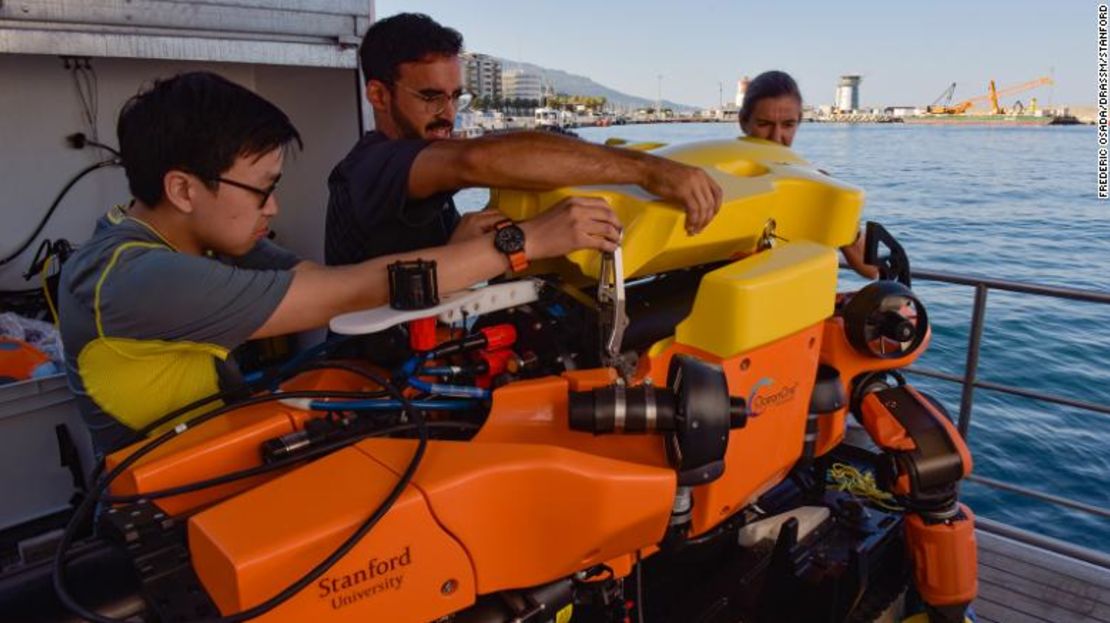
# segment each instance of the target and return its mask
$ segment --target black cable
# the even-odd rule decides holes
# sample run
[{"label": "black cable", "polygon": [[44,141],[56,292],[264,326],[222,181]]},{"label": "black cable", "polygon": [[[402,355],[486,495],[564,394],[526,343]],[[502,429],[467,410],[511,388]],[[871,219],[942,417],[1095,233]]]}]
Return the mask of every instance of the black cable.
[{"label": "black cable", "polygon": [[[126,623],[122,620],[102,616],[77,603],[69,593],[65,584],[64,571],[67,560],[67,552],[80,525],[90,513],[112,482],[138,460],[187,430],[232,410],[255,404],[288,398],[316,397],[320,394],[334,395],[340,392],[306,392],[286,393],[253,398],[203,414],[162,434],[131,454],[105,476],[99,478],[75,511],[64,531],[55,552],[52,569],[52,583],[59,600],[72,613],[95,623]],[[317,579],[354,548],[391,508],[411,481],[425,453],[428,442],[428,426],[421,411],[413,409],[410,400],[390,382],[371,373],[366,373],[402,404],[403,412],[411,415],[418,433],[418,445],[405,471],[394,487],[370,517],[332,553],[306,574],[271,598],[258,605],[233,615],[208,620],[204,623],[237,623],[257,617],[275,608],[294,596]]]},{"label": "black cable", "polygon": [[76,132],[65,137],[66,144],[73,149],[80,150],[88,146],[95,147],[106,151],[112,154],[118,159],[122,159],[120,152],[116,149],[95,139],[91,139],[84,132]]},{"label": "black cable", "polygon": [[76,61],[75,65],[71,70],[71,75],[81,109],[81,113],[85,124],[91,131],[93,124],[89,107],[80,76],[80,61]]},{"label": "black cable", "polygon": [[[339,362],[309,362],[295,369],[280,368],[271,376],[266,376],[253,383],[243,383],[209,395],[181,407],[149,423],[135,432],[113,450],[118,450],[148,437],[154,430],[179,417],[212,402],[254,390],[274,383],[278,383],[299,373],[306,370],[329,369],[339,369],[355,373],[376,383],[375,377],[364,370]],[[371,399],[389,394],[384,392],[354,392]],[[327,396],[336,396],[338,392],[330,391]]]},{"label": "black cable", "polygon": [[113,159],[98,162],[88,166],[77,173],[62,189],[56,197],[34,230],[15,251],[0,261],[0,267],[9,263],[26,251],[42,231],[49,220],[58,207],[65,196],[74,185],[86,175],[101,168],[117,165],[118,161]]},{"label": "black cable", "polygon": [[411,481],[423,458],[429,441],[427,424],[421,411],[413,409],[409,400],[395,386],[384,379],[378,378],[378,384],[384,387],[400,401],[404,407],[404,412],[411,415],[418,432],[418,445],[405,471],[388,496],[368,519],[337,549],[308,573],[272,598],[254,607],[236,614],[207,621],[204,623],[237,623],[257,617],[275,608],[294,596],[317,579],[351,551],[392,507]]},{"label": "black cable", "polygon": [[99,101],[98,78],[88,59],[75,59],[74,65],[71,72],[84,118],[94,142],[98,140],[98,130],[97,125],[99,114]]},{"label": "black cable", "polygon": [[636,555],[636,578],[637,582],[636,597],[637,618],[639,623],[644,623],[644,610],[643,597],[642,574],[642,560],[640,550],[637,550]]},{"label": "black cable", "polygon": [[90,145],[106,151],[114,155],[118,159],[123,158],[118,150],[108,145],[99,142],[95,140],[85,139],[85,144]]},{"label": "black cable", "polygon": [[[245,383],[208,395],[176,409],[148,424],[112,447],[108,453],[117,451],[147,438],[154,430],[171,421],[210,403],[237,395],[283,380],[296,374],[305,369],[326,369],[335,368],[349,371],[375,382],[377,377],[371,373],[340,362],[309,362],[298,369],[286,369],[282,367],[271,377],[264,377],[255,383]],[[324,395],[315,397],[344,397],[372,399],[386,395],[389,392],[354,392],[347,396],[340,396],[338,391],[326,391]],[[103,463],[99,463],[89,480],[95,482],[102,472]],[[224,406],[230,410],[244,405],[241,401]],[[195,425],[192,420],[185,424],[191,426]],[[286,393],[282,397],[293,397]]]},{"label": "black cable", "polygon": [[93,129],[93,138],[98,141],[99,137],[98,129],[96,125],[99,119],[99,83],[95,68],[90,64],[92,63],[86,60],[86,70],[91,78],[92,90],[92,108],[94,124]]},{"label": "black cable", "polygon": [[[102,501],[112,504],[128,504],[140,501],[166,498],[193,492],[287,468],[294,464],[301,463],[346,447],[367,438],[386,436],[415,429],[415,424],[404,424],[377,430],[367,431],[361,434],[329,443],[277,462],[252,467],[208,479],[174,487],[137,494],[118,496],[107,495],[101,497]],[[425,423],[430,428],[445,428],[478,430],[481,425],[463,421],[438,421]]]}]

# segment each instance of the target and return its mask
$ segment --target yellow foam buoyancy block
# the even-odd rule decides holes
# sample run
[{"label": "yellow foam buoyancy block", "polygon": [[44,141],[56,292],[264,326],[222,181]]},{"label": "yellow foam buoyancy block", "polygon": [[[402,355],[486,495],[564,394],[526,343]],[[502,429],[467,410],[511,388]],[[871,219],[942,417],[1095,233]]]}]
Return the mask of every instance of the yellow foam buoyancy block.
[{"label": "yellow foam buoyancy block", "polygon": [[807,241],[786,243],[707,273],[702,279],[690,315],[676,326],[675,340],[725,358],[746,352],[798,332],[831,316],[834,310],[838,265],[836,251],[831,247]]},{"label": "yellow foam buoyancy block", "polygon": [[[724,190],[720,213],[701,233],[689,237],[685,230],[685,207],[663,201],[635,185],[616,185],[569,187],[547,192],[531,192],[496,189],[491,193],[491,205],[515,220],[530,219],[565,197],[579,195],[603,197],[613,206],[625,229],[622,245],[625,278],[637,277],[741,256],[755,251],[769,221],[774,220],[777,238],[792,241],[806,240],[831,247],[845,246],[855,239],[864,198],[862,190],[824,174],[786,147],[759,139],[743,138],[678,144],[646,150],[653,154],[703,168]],[[536,272],[557,272],[572,280],[583,275],[596,280],[600,262],[599,254],[593,251],[577,251],[559,260],[537,263]]]}]

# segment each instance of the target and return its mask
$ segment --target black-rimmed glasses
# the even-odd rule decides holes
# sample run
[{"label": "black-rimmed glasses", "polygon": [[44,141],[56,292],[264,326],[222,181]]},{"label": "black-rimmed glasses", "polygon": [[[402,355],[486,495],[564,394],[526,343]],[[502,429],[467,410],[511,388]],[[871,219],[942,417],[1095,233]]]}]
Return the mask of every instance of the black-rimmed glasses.
[{"label": "black-rimmed glasses", "polygon": [[393,82],[423,101],[425,106],[425,112],[436,115],[440,114],[446,109],[449,102],[454,104],[456,112],[464,111],[469,107],[473,99],[473,94],[469,92],[460,90],[452,94],[448,94],[441,91],[434,92],[428,91],[419,91],[399,82]]},{"label": "black-rimmed glasses", "polygon": [[255,193],[261,197],[261,201],[258,207],[260,210],[263,209],[277,188],[281,178],[280,173],[268,188],[260,188],[240,182],[222,177],[215,177],[212,181],[220,182]]}]

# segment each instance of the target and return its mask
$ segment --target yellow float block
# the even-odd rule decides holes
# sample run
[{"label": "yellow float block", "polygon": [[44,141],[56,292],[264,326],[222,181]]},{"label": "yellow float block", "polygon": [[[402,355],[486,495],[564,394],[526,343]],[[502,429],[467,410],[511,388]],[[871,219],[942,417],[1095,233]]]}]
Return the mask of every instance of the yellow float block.
[{"label": "yellow float block", "polygon": [[812,326],[831,316],[834,310],[838,264],[834,248],[806,241],[785,244],[707,273],[702,279],[690,314],[676,326],[675,341],[726,358],[758,348]]},{"label": "yellow float block", "polygon": [[[743,139],[705,141],[650,149],[650,153],[702,168],[722,187],[723,199],[720,213],[701,233],[690,237],[685,231],[685,207],[663,201],[636,186],[622,185],[570,187],[547,192],[493,190],[490,204],[515,220],[529,219],[566,197],[578,195],[602,197],[612,206],[625,228],[622,251],[626,279],[718,261],[723,261],[754,253],[771,223],[779,241],[810,241],[833,248],[851,243],[856,236],[864,199],[863,190],[824,174],[786,147],[758,139]],[[598,252],[580,250],[563,258],[536,263],[532,272],[557,272],[569,281],[582,283],[582,276],[596,280],[600,261]]]}]

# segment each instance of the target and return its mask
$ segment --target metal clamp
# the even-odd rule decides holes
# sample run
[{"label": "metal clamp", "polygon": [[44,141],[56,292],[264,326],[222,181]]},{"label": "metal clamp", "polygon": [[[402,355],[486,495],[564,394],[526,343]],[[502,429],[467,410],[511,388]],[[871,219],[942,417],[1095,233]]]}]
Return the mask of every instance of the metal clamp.
[{"label": "metal clamp", "polygon": [[776,233],[777,225],[775,219],[769,218],[766,222],[763,230],[757,242],[757,251],[764,251],[773,248],[776,240],[779,238]]},{"label": "metal clamp", "polygon": [[624,332],[629,323],[626,311],[625,286],[621,250],[619,246],[614,252],[603,252],[600,265],[597,297],[599,308],[599,325],[601,340],[601,361],[603,365],[617,368],[623,376],[628,374],[628,365],[621,356],[621,348]]}]

